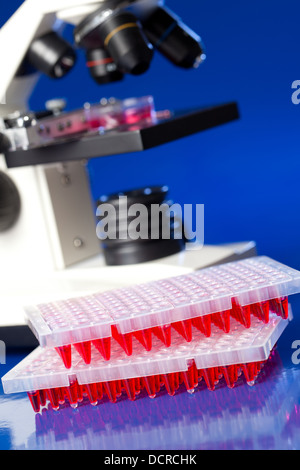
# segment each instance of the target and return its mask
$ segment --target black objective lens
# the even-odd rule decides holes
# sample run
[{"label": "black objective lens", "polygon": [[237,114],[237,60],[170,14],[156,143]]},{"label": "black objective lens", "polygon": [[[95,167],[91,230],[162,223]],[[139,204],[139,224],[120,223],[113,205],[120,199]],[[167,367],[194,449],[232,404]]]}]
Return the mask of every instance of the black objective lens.
[{"label": "black objective lens", "polygon": [[203,48],[201,38],[184,24],[171,12],[163,8],[159,7],[154,12],[143,24],[144,31],[150,41],[154,46],[158,50],[173,63],[178,66],[184,68],[188,68],[197,67],[205,58],[205,54]]},{"label": "black objective lens", "polygon": [[[155,186],[122,192],[108,196],[101,197],[98,203],[98,208],[102,204],[109,204],[113,206],[115,210],[114,214],[98,216],[99,223],[106,221],[101,228],[102,232],[101,237],[106,238],[102,243],[105,259],[107,265],[124,265],[140,263],[162,258],[183,251],[185,239],[183,233],[182,220],[178,221],[174,215],[170,215],[168,208],[172,205],[172,201],[167,201],[168,188],[165,186]],[[141,224],[148,228],[147,237],[134,240],[129,235],[131,223],[135,220],[135,216],[125,215],[124,211],[129,210],[134,204],[143,204],[147,211],[141,215],[137,215]],[[151,207],[153,204],[164,207],[158,219],[151,217]],[[163,238],[164,232],[168,226],[169,239]],[[120,200],[120,196],[127,196],[126,205],[124,200]],[[180,238],[175,237],[175,232],[180,234]],[[156,232],[156,239],[151,235]]]},{"label": "black objective lens", "polygon": [[124,76],[120,70],[119,71],[117,67],[111,56],[103,49],[94,49],[87,51],[87,66],[89,69],[91,75],[98,84],[104,84],[122,80]]},{"label": "black objective lens", "polygon": [[153,55],[153,47],[146,38],[139,23],[134,15],[125,11],[118,11],[105,15],[103,9],[93,13],[87,17],[75,28],[74,33],[75,40],[78,45],[90,50],[92,49],[103,48],[107,50],[109,56],[111,56],[117,67],[121,72],[136,75],[142,74],[149,68]]},{"label": "black objective lens", "polygon": [[34,40],[31,44],[26,58],[30,64],[40,71],[52,78],[60,78],[67,74],[73,67],[76,61],[76,56],[74,51],[68,43],[54,32],[50,32]]},{"label": "black objective lens", "polygon": [[134,15],[126,12],[122,12],[111,16],[100,26],[99,31],[105,46],[118,65],[118,67],[128,73],[135,75],[139,75],[147,71],[150,65],[153,55],[153,48],[146,40],[140,28]]}]

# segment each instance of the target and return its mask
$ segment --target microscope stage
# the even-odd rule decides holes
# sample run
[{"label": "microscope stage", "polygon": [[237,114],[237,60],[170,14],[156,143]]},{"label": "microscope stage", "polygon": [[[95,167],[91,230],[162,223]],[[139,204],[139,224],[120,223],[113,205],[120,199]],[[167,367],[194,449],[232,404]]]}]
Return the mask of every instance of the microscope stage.
[{"label": "microscope stage", "polygon": [[239,118],[239,114],[237,104],[233,102],[205,108],[174,113],[171,118],[143,127],[137,130],[123,131],[112,131],[102,134],[79,134],[64,140],[55,140],[49,144],[32,147],[25,150],[19,149],[8,151],[5,155],[6,163],[8,168],[72,161],[107,156],[124,154],[132,152],[138,152],[162,145],[232,121]]}]

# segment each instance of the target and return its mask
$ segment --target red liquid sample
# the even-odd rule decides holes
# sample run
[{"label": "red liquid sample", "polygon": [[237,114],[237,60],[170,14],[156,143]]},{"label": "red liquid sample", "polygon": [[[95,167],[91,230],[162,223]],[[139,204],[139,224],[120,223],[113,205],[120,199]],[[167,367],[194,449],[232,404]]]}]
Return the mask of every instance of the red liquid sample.
[{"label": "red liquid sample", "polygon": [[232,306],[231,315],[238,321],[248,329],[251,325],[251,321],[250,316],[251,312],[250,309],[250,305],[242,306],[235,300],[237,299],[232,299]]},{"label": "red liquid sample", "polygon": [[269,301],[263,301],[265,302],[260,302],[250,305],[250,307],[251,313],[266,324],[269,322],[269,316],[270,306]]},{"label": "red liquid sample", "polygon": [[170,347],[171,343],[171,326],[169,323],[168,325],[160,326],[159,326],[152,328],[153,333],[155,334],[157,338],[161,340],[166,346],[166,347]]},{"label": "red liquid sample", "polygon": [[141,380],[143,380],[143,384],[146,389],[147,392],[149,397],[151,398],[155,398],[157,390],[155,376],[147,376],[149,377],[145,377]]},{"label": "red liquid sample", "polygon": [[191,342],[192,340],[192,320],[190,319],[188,320],[181,321],[173,323],[172,322],[172,326],[187,342]]},{"label": "red liquid sample", "polygon": [[109,336],[108,338],[104,338],[97,340],[92,341],[92,343],[98,351],[99,351],[103,358],[107,361],[110,359],[111,353],[111,339]]},{"label": "red liquid sample", "polygon": [[278,298],[270,300],[270,310],[277,314],[279,316],[284,319],[287,319],[288,317],[288,297],[281,297],[283,298]]},{"label": "red liquid sample", "polygon": [[192,325],[201,332],[207,337],[210,337],[211,335],[211,323],[212,315],[204,315],[206,316],[197,317],[192,319]]},{"label": "red liquid sample", "polygon": [[68,345],[64,346],[55,348],[58,353],[63,361],[64,364],[67,369],[71,368],[72,362],[72,356],[71,349],[71,345]]},{"label": "red liquid sample", "polygon": [[84,360],[85,364],[90,364],[91,362],[91,342],[89,341],[86,342],[76,343],[74,345],[75,348],[82,358]]},{"label": "red liquid sample", "polygon": [[229,309],[228,311],[220,312],[212,314],[211,317],[212,322],[219,328],[223,330],[226,334],[227,333],[230,331],[230,316],[231,312]]},{"label": "red liquid sample", "polygon": [[97,405],[100,399],[106,394],[111,403],[115,403],[124,390],[129,400],[134,401],[143,388],[151,399],[155,397],[163,385],[169,395],[173,396],[178,389],[180,384],[184,384],[187,391],[193,393],[199,382],[203,377],[207,387],[211,391],[215,390],[216,385],[222,377],[229,388],[233,388],[237,381],[241,372],[243,372],[244,378],[249,385],[253,385],[264,364],[266,361],[232,365],[202,369],[197,369],[194,361],[192,361],[187,371],[179,372],[120,380],[79,385],[76,380],[71,383],[69,387],[56,388],[31,392],[27,392],[33,409],[37,413],[46,403],[47,397],[53,409],[58,410],[60,405],[65,402],[65,397],[70,405],[75,408],[82,401],[83,395],[86,395],[93,406]]},{"label": "red liquid sample", "polygon": [[140,330],[133,333],[135,337],[143,346],[147,351],[151,351],[152,347],[152,330],[150,329],[143,329],[145,330]]},{"label": "red liquid sample", "polygon": [[34,411],[37,412],[41,411],[40,410],[41,403],[40,402],[40,395],[39,391],[34,391],[36,392],[27,392],[27,394],[30,400],[30,402]]},{"label": "red liquid sample", "polygon": [[124,350],[127,355],[130,356],[132,355],[132,333],[122,334],[120,333],[115,325],[112,325],[112,334],[113,338],[117,341]]}]

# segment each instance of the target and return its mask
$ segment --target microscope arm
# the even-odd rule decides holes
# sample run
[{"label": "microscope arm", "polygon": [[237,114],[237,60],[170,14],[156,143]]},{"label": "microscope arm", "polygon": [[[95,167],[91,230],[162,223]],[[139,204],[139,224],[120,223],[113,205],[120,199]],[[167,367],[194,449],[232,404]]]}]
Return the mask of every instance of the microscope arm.
[{"label": "microscope arm", "polygon": [[41,2],[34,0],[26,0],[21,6],[0,30],[0,62],[5,65],[1,67],[0,92],[1,102],[8,105],[6,97],[9,88],[12,83],[21,64],[29,46],[36,34],[42,33],[53,24],[55,16],[52,14],[45,17],[39,5]]}]

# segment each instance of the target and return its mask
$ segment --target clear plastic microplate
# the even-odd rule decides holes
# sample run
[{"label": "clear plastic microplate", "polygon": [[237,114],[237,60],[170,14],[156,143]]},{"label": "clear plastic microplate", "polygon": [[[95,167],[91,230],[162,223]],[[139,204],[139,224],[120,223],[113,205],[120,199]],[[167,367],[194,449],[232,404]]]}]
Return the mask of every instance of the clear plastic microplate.
[{"label": "clear plastic microplate", "polygon": [[244,327],[249,328],[253,319],[257,318],[263,322],[268,324],[270,311],[284,318],[288,316],[288,296],[300,292],[300,272],[283,265],[266,257],[255,257],[244,260],[204,269],[196,272],[154,282],[98,293],[85,297],[49,303],[27,308],[26,311],[29,325],[37,337],[42,347],[57,348],[63,359],[66,367],[71,367],[71,345],[74,345],[86,362],[90,363],[92,348],[96,348],[106,360],[110,360],[112,338],[118,342],[129,357],[133,352],[133,335],[149,352],[152,348],[153,339],[159,338],[167,347],[171,345],[173,336],[177,331],[187,342],[191,341],[197,330],[206,336],[210,336],[212,322],[225,332],[229,333],[232,318],[238,320]]},{"label": "clear plastic microplate", "polygon": [[203,379],[209,389],[213,390],[223,376],[228,386],[233,387],[242,371],[247,381],[251,386],[260,371],[262,364],[267,360],[278,340],[292,318],[292,312],[286,321],[275,314],[271,314],[269,323],[265,324],[255,318],[250,328],[246,329],[238,322],[233,320],[231,330],[227,335],[214,325],[210,338],[203,338],[198,331],[190,344],[184,341],[177,333],[172,344],[168,349],[159,340],[155,340],[150,354],[138,342],[134,346],[134,353],[131,357],[125,356],[119,344],[114,344],[109,363],[97,354],[93,355],[91,363],[88,367],[79,355],[74,358],[72,370],[65,369],[54,350],[38,348],[2,378],[4,393],[28,392],[36,411],[49,400],[54,410],[66,402],[75,407],[86,394],[92,404],[96,404],[106,394],[113,403],[124,390],[133,401],[144,388],[152,399],[164,385],[171,396],[183,381],[188,391],[193,392],[199,381]]}]

